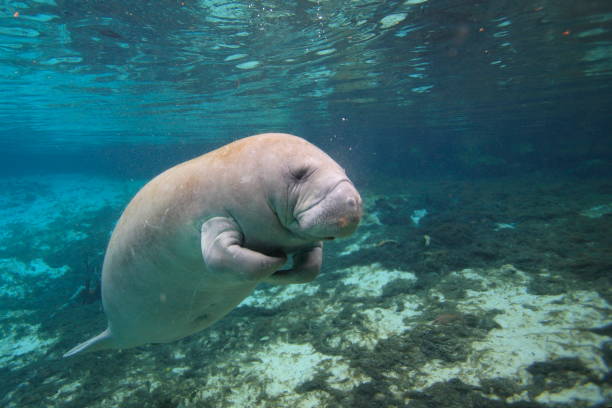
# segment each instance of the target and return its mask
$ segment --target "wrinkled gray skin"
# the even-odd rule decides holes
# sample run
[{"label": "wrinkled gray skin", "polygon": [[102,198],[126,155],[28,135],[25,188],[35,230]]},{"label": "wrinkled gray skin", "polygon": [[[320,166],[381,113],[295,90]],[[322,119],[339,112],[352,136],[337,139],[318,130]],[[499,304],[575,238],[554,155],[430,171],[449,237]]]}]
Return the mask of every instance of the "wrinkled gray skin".
[{"label": "wrinkled gray skin", "polygon": [[[102,299],[109,327],[97,336],[77,346],[64,355],[69,356],[82,352],[113,348],[127,348],[149,343],[170,342],[204,329],[228,313],[255,289],[258,283],[288,284],[309,282],[319,274],[322,257],[322,240],[348,236],[357,228],[362,212],[361,198],[341,167],[325,153],[303,139],[288,134],[263,134],[242,139],[209,153],[176,166],[157,176],[140,190],[125,209],[113,233],[105,256],[102,277]],[[293,261],[290,269],[279,270],[290,257]]]}]

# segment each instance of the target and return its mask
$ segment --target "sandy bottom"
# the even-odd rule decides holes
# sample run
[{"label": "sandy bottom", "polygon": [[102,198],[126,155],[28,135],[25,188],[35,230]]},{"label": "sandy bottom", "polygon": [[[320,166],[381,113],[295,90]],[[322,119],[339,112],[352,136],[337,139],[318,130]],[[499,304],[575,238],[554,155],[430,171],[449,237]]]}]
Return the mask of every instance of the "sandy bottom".
[{"label": "sandy bottom", "polygon": [[[152,345],[130,350],[102,352],[61,360],[62,352],[105,326],[99,302],[83,288],[97,270],[78,260],[84,257],[98,263],[115,218],[142,181],[126,183],[110,179],[63,175],[55,177],[7,179],[0,195],[0,222],[3,232],[0,241],[0,327],[1,405],[5,407],[299,407],[507,407],[526,401],[535,407],[605,407],[612,399],[609,366],[611,356],[609,288],[602,288],[602,276],[584,278],[555,265],[539,247],[541,262],[524,260],[528,251],[515,245],[544,235],[564,222],[600,223],[609,218],[607,198],[594,196],[576,205],[576,211],[561,211],[539,224],[506,212],[488,220],[473,233],[465,225],[448,227],[448,217],[436,218],[435,207],[415,226],[410,217],[412,210],[422,208],[405,193],[386,205],[380,192],[364,192],[368,215],[356,236],[328,245],[324,272],[311,284],[282,287],[262,285],[226,318],[201,333],[168,345]],[[494,240],[499,256],[478,258],[475,248]],[[401,225],[389,218],[400,210],[405,215]],[[505,254],[522,253],[522,259]]]}]

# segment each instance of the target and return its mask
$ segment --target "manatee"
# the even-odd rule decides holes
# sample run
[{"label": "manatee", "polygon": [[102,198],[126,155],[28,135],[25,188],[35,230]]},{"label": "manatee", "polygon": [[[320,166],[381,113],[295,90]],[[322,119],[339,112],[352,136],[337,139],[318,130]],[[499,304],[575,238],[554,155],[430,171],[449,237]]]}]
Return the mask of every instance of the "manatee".
[{"label": "manatee", "polygon": [[356,230],[362,215],[362,201],[358,192],[341,167],[323,151],[301,138],[288,134],[271,133],[246,137],[171,168],[152,179],[135,195],[123,212],[112,234],[104,259],[101,282],[102,302],[108,323],[106,330],[68,351],[64,356],[105,349],[128,348],[150,343],[167,343],[195,333],[209,326],[227,314],[253,291],[258,283],[297,284],[310,282],[319,274],[322,261],[323,241],[350,235]]}]

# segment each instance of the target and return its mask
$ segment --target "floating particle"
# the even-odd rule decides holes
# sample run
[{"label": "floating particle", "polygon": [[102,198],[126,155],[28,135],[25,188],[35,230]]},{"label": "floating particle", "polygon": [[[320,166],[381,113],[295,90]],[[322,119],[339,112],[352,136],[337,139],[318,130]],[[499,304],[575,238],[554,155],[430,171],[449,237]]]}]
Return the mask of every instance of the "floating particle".
[{"label": "floating particle", "polygon": [[260,65],[260,61],[250,61],[246,62],[236,65],[236,68],[243,69],[252,69]]},{"label": "floating particle", "polygon": [[229,56],[228,56],[223,60],[226,61],[232,61],[237,60],[243,58],[247,56],[247,54],[233,54]]},{"label": "floating particle", "polygon": [[406,18],[407,14],[408,13],[394,13],[396,14],[391,14],[384,17],[380,20],[380,21],[382,28],[388,28],[396,25],[401,22]]},{"label": "floating particle", "polygon": [[581,38],[605,34],[608,31],[600,27],[589,30],[585,31],[584,31],[578,34],[577,37]]},{"label": "floating particle", "polygon": [[426,86],[417,87],[410,89],[414,92],[419,93],[423,93],[427,92],[434,87],[432,86],[434,85],[424,85]]},{"label": "floating particle", "polygon": [[410,217],[410,218],[415,226],[419,226],[420,220],[428,214],[428,211],[425,209],[420,209],[418,210],[414,210]]},{"label": "floating particle", "polygon": [[84,60],[80,57],[76,56],[67,56],[65,57],[57,57],[51,58],[45,61],[41,61],[40,63],[44,65],[55,65],[63,63],[78,63]]},{"label": "floating particle", "polygon": [[[25,19],[30,20],[42,22],[47,22],[60,17],[50,14],[36,14],[38,15],[33,15],[21,16]],[[15,12],[19,15],[13,17],[20,17],[19,12]]]},{"label": "floating particle", "polygon": [[41,34],[39,32],[33,29],[17,27],[0,27],[0,34],[4,35],[20,37],[27,37],[32,38],[37,37]]},{"label": "floating particle", "polygon": [[337,50],[334,48],[330,48],[326,49],[320,50],[316,52],[317,55],[321,55],[322,56],[331,54],[335,52]]}]

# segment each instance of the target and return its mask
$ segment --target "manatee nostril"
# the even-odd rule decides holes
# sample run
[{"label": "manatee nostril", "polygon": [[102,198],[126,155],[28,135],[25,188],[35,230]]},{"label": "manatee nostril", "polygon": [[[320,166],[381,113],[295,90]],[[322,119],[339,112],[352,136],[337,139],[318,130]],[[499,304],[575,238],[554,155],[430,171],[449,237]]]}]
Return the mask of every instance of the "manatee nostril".
[{"label": "manatee nostril", "polygon": [[361,200],[358,198],[354,197],[350,197],[346,199],[347,207],[349,210],[357,212],[361,213]]}]

